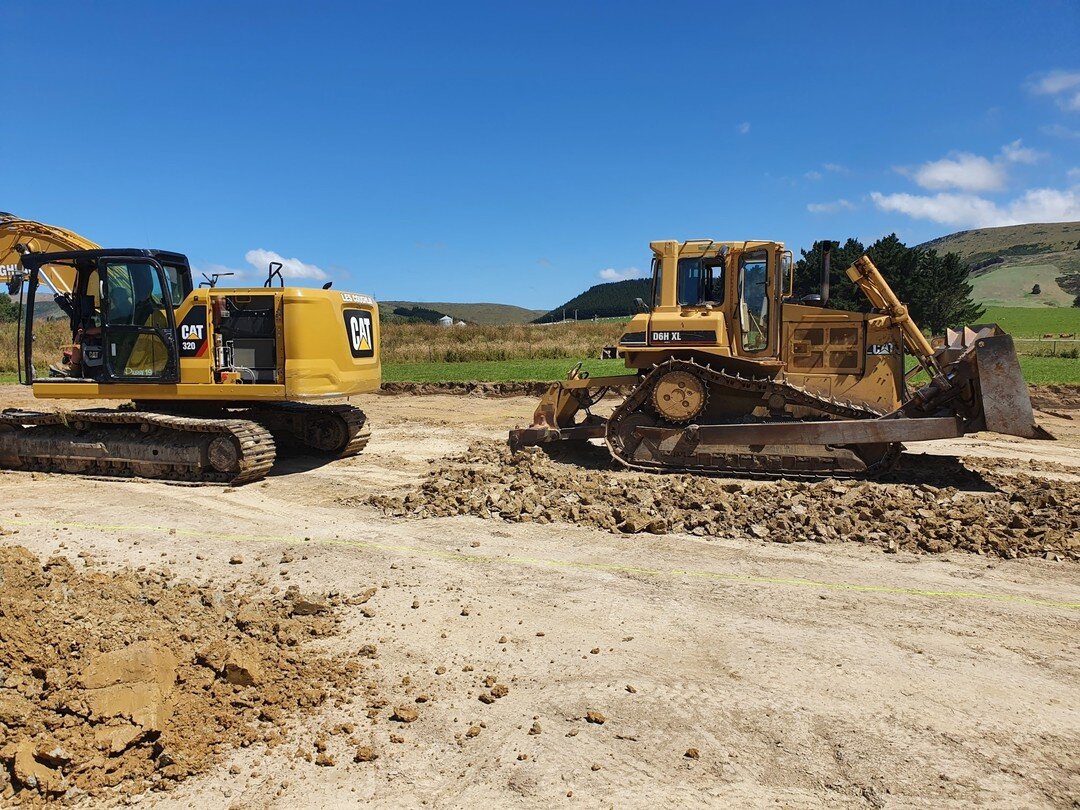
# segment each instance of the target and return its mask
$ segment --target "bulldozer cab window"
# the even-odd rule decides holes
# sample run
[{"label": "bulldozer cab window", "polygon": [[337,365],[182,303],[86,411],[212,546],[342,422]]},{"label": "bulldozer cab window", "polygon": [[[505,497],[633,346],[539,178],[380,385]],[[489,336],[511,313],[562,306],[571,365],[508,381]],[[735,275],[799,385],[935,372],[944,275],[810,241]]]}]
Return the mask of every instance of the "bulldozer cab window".
[{"label": "bulldozer cab window", "polygon": [[769,341],[768,253],[764,249],[742,254],[739,263],[739,315],[741,343],[743,350],[754,352],[767,349]]},{"label": "bulldozer cab window", "polygon": [[683,306],[703,306],[707,304],[718,306],[724,302],[724,259],[720,257],[697,257],[678,259],[678,305]]}]

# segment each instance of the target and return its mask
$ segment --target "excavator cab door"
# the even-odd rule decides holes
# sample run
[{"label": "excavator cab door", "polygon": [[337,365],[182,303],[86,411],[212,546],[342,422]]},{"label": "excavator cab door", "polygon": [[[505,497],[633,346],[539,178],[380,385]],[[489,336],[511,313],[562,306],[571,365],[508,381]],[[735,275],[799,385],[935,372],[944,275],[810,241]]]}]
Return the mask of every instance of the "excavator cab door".
[{"label": "excavator cab door", "polygon": [[107,381],[130,383],[174,383],[179,381],[179,371],[175,321],[168,280],[163,267],[156,261],[147,257],[103,257],[98,260],[97,267],[103,305],[104,376]]}]

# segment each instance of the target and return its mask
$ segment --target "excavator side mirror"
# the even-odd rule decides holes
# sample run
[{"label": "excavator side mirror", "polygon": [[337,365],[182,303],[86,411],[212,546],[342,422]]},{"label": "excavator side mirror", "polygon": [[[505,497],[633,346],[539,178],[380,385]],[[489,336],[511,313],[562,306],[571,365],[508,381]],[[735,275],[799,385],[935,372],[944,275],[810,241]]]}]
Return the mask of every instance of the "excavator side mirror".
[{"label": "excavator side mirror", "polygon": [[649,309],[641,297],[635,297],[634,304],[636,313],[645,313],[649,312]]}]

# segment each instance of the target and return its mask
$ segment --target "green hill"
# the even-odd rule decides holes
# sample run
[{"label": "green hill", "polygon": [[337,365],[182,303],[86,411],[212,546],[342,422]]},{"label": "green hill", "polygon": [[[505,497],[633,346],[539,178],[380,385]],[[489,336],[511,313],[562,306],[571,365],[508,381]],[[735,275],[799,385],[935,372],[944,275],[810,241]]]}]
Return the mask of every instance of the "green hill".
[{"label": "green hill", "polygon": [[541,323],[561,320],[575,317],[580,320],[595,318],[624,317],[632,315],[636,312],[635,299],[640,297],[647,302],[650,296],[651,279],[630,279],[595,285],[574,298],[546,313],[534,322]]},{"label": "green hill", "polygon": [[[964,231],[934,239],[920,246],[935,249],[940,253],[957,252],[971,269],[970,280],[975,300],[986,306],[1027,307],[1069,307],[1080,292],[1080,222],[1063,223],[1038,223]],[[1035,283],[1041,288],[1038,294],[1031,293]]]},{"label": "green hill", "polygon": [[391,310],[399,308],[408,309],[419,308],[448,315],[454,319],[482,325],[500,325],[528,323],[542,314],[544,310],[533,310],[506,304],[486,303],[457,303],[402,301],[379,301],[380,305]]}]

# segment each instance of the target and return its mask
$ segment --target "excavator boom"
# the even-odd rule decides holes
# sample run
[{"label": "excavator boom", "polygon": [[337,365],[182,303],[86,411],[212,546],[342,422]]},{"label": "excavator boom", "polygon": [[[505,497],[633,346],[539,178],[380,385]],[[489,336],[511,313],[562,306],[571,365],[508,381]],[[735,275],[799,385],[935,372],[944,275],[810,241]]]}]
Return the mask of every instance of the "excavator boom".
[{"label": "excavator boom", "polygon": [[[99,245],[70,230],[30,220],[25,220],[6,213],[0,213],[0,283],[12,283],[21,277],[20,258],[25,253],[50,253],[98,249]],[[41,273],[56,294],[70,294],[73,288],[75,269],[65,265],[48,265],[41,268]]]}]

